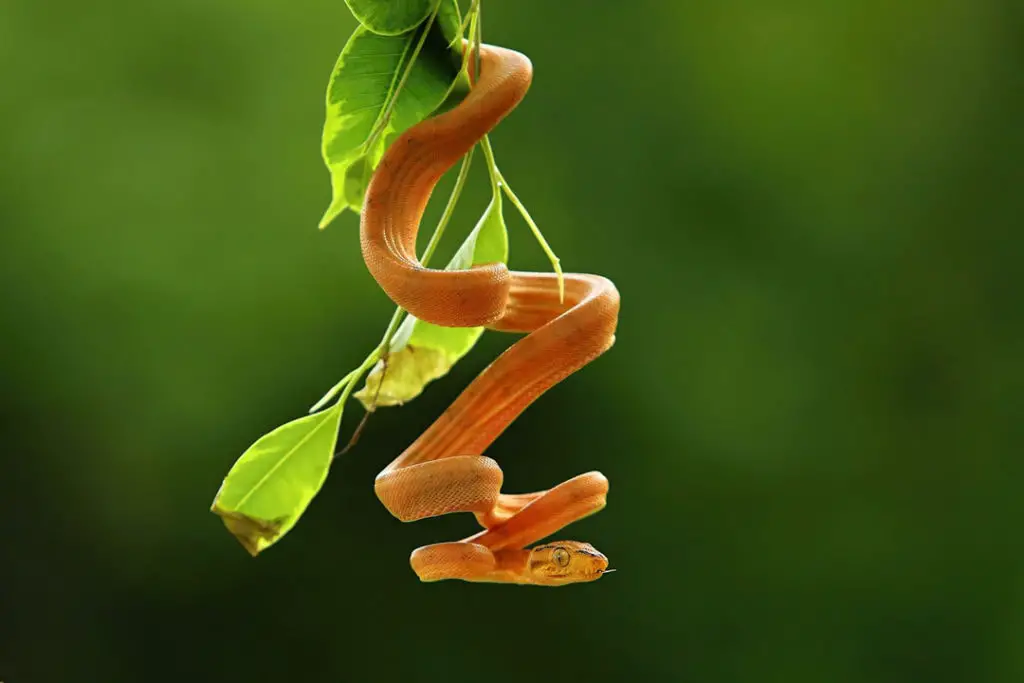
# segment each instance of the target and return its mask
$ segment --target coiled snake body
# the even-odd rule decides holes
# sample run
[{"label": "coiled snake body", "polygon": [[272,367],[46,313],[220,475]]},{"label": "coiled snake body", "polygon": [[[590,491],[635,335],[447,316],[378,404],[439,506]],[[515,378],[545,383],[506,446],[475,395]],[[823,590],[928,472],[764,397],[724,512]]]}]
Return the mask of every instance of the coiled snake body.
[{"label": "coiled snake body", "polygon": [[412,552],[411,566],[422,581],[449,579],[543,585],[557,585],[594,580],[607,571],[608,559],[587,543],[566,541],[526,547],[605,506],[609,482],[599,471],[582,474],[546,491],[515,495],[500,493],[503,474],[495,460],[480,455],[522,411],[544,392],[613,346],[620,298],[612,281],[597,275],[565,274],[563,301],[555,274],[513,272],[502,263],[475,266],[467,270],[447,271],[423,268],[416,255],[416,237],[421,217],[435,185],[446,172],[523,99],[532,78],[532,64],[522,53],[483,44],[480,50],[480,77],[464,100],[453,109],[408,129],[386,151],[368,187],[361,219],[361,242],[364,259],[374,278],[394,302],[421,320],[448,327],[485,326],[493,330],[528,334],[500,355],[411,446],[379,473],[374,486],[380,501],[402,522],[459,511],[473,512],[484,530],[461,541],[428,545]]}]

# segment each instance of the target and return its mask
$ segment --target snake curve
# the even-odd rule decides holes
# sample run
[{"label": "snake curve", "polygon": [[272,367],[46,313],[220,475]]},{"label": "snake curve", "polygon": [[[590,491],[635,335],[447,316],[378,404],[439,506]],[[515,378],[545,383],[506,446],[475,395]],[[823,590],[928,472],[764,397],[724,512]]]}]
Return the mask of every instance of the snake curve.
[{"label": "snake curve", "polygon": [[564,277],[564,300],[560,300],[556,274],[510,271],[504,263],[483,264],[455,272],[424,268],[416,256],[416,232],[430,196],[439,178],[520,103],[532,81],[532,64],[525,55],[501,47],[480,45],[480,75],[464,100],[451,110],[413,126],[396,139],[383,156],[369,184],[361,216],[360,237],[363,257],[371,275],[394,302],[420,320],[447,327],[485,327],[502,332],[527,333],[489,365],[423,434],[377,476],[374,489],[380,501],[398,520],[411,521],[454,512],[472,512],[484,530],[460,541],[428,545],[414,550],[409,561],[422,582],[449,579],[553,586],[595,580],[608,571],[608,559],[586,542],[562,541],[526,547],[605,507],[609,481],[599,472],[584,473],[545,491],[514,495],[501,493],[502,469],[483,452],[523,410],[547,390],[608,350],[614,344],[620,297],[612,281],[597,275],[567,273]]}]

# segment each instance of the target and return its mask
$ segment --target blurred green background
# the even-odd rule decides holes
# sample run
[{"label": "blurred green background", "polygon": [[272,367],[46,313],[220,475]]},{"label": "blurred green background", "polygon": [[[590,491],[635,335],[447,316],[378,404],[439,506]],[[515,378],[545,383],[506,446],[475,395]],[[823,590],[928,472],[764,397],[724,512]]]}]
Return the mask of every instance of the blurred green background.
[{"label": "blurred green background", "polygon": [[[318,149],[327,76],[354,23],[342,1],[190,0],[168,3],[8,0],[0,4],[0,418],[3,428],[0,678],[8,683],[218,680],[385,681],[659,680],[774,683],[1013,682],[1024,680],[1024,555],[1020,543],[1024,366],[1021,256],[1024,209],[1024,9],[1010,0],[740,0],[709,2],[485,2],[485,40],[528,53],[537,71],[531,93],[493,137],[499,163],[569,269],[600,273],[615,280],[624,299],[617,344],[611,352],[540,399],[489,451],[505,468],[508,491],[534,490],[594,468],[612,484],[608,508],[562,535],[595,543],[620,571],[596,583],[555,590],[454,583],[420,585],[406,563],[414,546],[470,534],[474,521],[464,514],[402,526],[374,498],[373,475],[415,438],[510,339],[493,333],[450,375],[406,407],[379,411],[291,535],[254,561],[207,509],[232,461],[259,435],[300,414],[375,345],[393,308],[361,264],[354,214],[318,233],[330,186]],[[480,163],[442,254],[446,259],[487,203],[487,182]],[[509,211],[514,267],[546,270],[546,261],[522,222]],[[353,402],[342,427],[345,439],[362,413]]]}]

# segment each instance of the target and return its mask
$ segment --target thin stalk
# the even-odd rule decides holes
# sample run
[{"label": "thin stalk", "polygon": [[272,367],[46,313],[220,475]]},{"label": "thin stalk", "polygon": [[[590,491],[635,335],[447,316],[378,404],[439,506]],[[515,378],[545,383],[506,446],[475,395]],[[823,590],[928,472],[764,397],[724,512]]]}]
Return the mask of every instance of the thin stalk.
[{"label": "thin stalk", "polygon": [[472,19],[473,15],[477,8],[478,0],[474,0],[466,15],[461,22],[457,36],[459,39],[463,36]]},{"label": "thin stalk", "polygon": [[496,163],[491,145],[488,137],[485,135],[480,144],[487,162],[492,191],[493,195],[497,200],[500,196],[502,181],[501,175]]},{"label": "thin stalk", "polygon": [[514,204],[530,228],[534,236],[551,263],[558,277],[560,301],[564,301],[564,277],[559,258],[551,248],[537,225],[523,204],[512,190],[504,176],[498,171],[501,186],[509,200]]},{"label": "thin stalk", "polygon": [[316,412],[322,408],[348,384],[352,381],[357,370],[353,370],[346,375],[340,380],[320,399],[307,412],[312,413]]},{"label": "thin stalk", "polygon": [[352,379],[345,387],[339,399],[339,404],[345,404],[350,396],[355,386],[365,373],[371,369],[383,355],[382,346],[378,346],[363,362],[358,369],[354,371]]},{"label": "thin stalk", "polygon": [[[497,195],[499,186],[505,193],[518,210],[530,228],[535,238],[550,261],[558,279],[560,302],[564,302],[564,275],[560,264],[560,260],[547,242],[539,228],[523,204],[511,189],[496,164],[494,155],[488,135],[481,140],[481,146],[488,164],[488,169],[491,175],[492,191]],[[479,78],[480,66],[480,46],[482,42],[482,13],[477,1],[474,3],[476,11],[472,25],[474,33],[474,44],[476,59],[476,73]]]},{"label": "thin stalk", "polygon": [[353,432],[344,448],[334,454],[334,458],[343,455],[356,445],[371,415],[375,410],[379,396],[387,371],[388,356],[384,355],[380,361],[383,365],[382,372],[371,402],[363,416]]},{"label": "thin stalk", "polygon": [[444,210],[420,260],[423,265],[427,265],[438,245],[452,216],[458,200],[462,192],[468,176],[474,150],[472,147],[463,159],[454,186]]},{"label": "thin stalk", "polygon": [[478,1],[474,21],[474,50],[475,68],[474,72],[476,80],[480,78],[481,62],[482,28],[482,7]]},{"label": "thin stalk", "polygon": [[527,209],[512,190],[496,165],[492,148],[488,137],[486,135],[480,143],[488,163],[492,178],[492,189],[496,194],[500,187],[520,213],[530,228],[532,233],[551,263],[558,278],[560,301],[564,301],[564,274],[561,268],[559,257],[553,251]]},{"label": "thin stalk", "polygon": [[465,70],[469,79],[471,88],[475,78],[474,74],[474,70],[470,68],[470,61],[473,57],[477,31],[477,24],[479,9],[479,0],[474,0],[469,10],[463,23],[464,28],[468,23],[467,39],[469,45],[468,49],[463,51],[463,57],[460,71]]}]

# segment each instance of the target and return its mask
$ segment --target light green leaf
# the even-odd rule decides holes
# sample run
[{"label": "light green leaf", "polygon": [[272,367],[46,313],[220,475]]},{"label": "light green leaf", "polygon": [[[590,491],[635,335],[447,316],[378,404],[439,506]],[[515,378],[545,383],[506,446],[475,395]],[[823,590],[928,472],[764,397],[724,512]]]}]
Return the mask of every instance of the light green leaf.
[{"label": "light green leaf", "polygon": [[332,173],[331,181],[332,185],[332,201],[320,224],[321,229],[325,228],[334,218],[346,209],[350,209],[356,213],[360,213],[372,173],[383,153],[385,147],[383,138],[375,147],[375,153],[359,156],[347,166],[340,166],[337,173]]},{"label": "light green leaf", "polygon": [[322,486],[328,472],[335,448],[343,406],[339,403],[327,410],[286,423],[257,440],[233,465],[215,497],[211,510],[222,518],[225,525],[251,555],[255,556],[278,540],[292,528]]},{"label": "light green leaf", "polygon": [[[451,367],[471,349],[484,331],[483,327],[449,328],[431,324],[409,315],[398,329],[392,341],[387,361],[378,361],[367,377],[364,387],[353,395],[366,407],[400,405],[418,396],[428,383],[447,374]],[[508,238],[502,212],[501,193],[495,195],[482,217],[446,267],[446,270],[461,270],[473,265],[508,261]]]},{"label": "light green leaf", "polygon": [[374,152],[358,158],[349,166],[344,175],[343,184],[343,196],[347,206],[357,213],[361,212],[364,198],[374,169],[382,156],[385,148],[385,140],[382,138],[375,147]]},{"label": "light green leaf", "polygon": [[351,12],[363,26],[377,34],[390,35],[397,35],[412,29],[421,23],[430,13],[434,5],[433,0],[345,0]]},{"label": "light green leaf", "polygon": [[461,53],[455,47],[460,25],[457,0],[443,0],[438,14],[400,92],[395,92],[427,24],[400,35],[379,35],[360,25],[349,39],[334,66],[327,90],[325,122],[322,135],[322,156],[331,176],[332,200],[320,223],[321,230],[348,208],[359,211],[368,180],[384,151],[385,144],[375,144],[373,151],[366,148],[376,129],[382,125],[390,106],[390,117],[379,140],[392,140],[401,132],[430,116],[449,97],[462,65]]},{"label": "light green leaf", "polygon": [[500,194],[496,194],[473,230],[457,251],[445,269],[450,270],[462,270],[474,265],[499,262],[506,263],[508,258],[508,238],[503,216],[502,198]]}]

